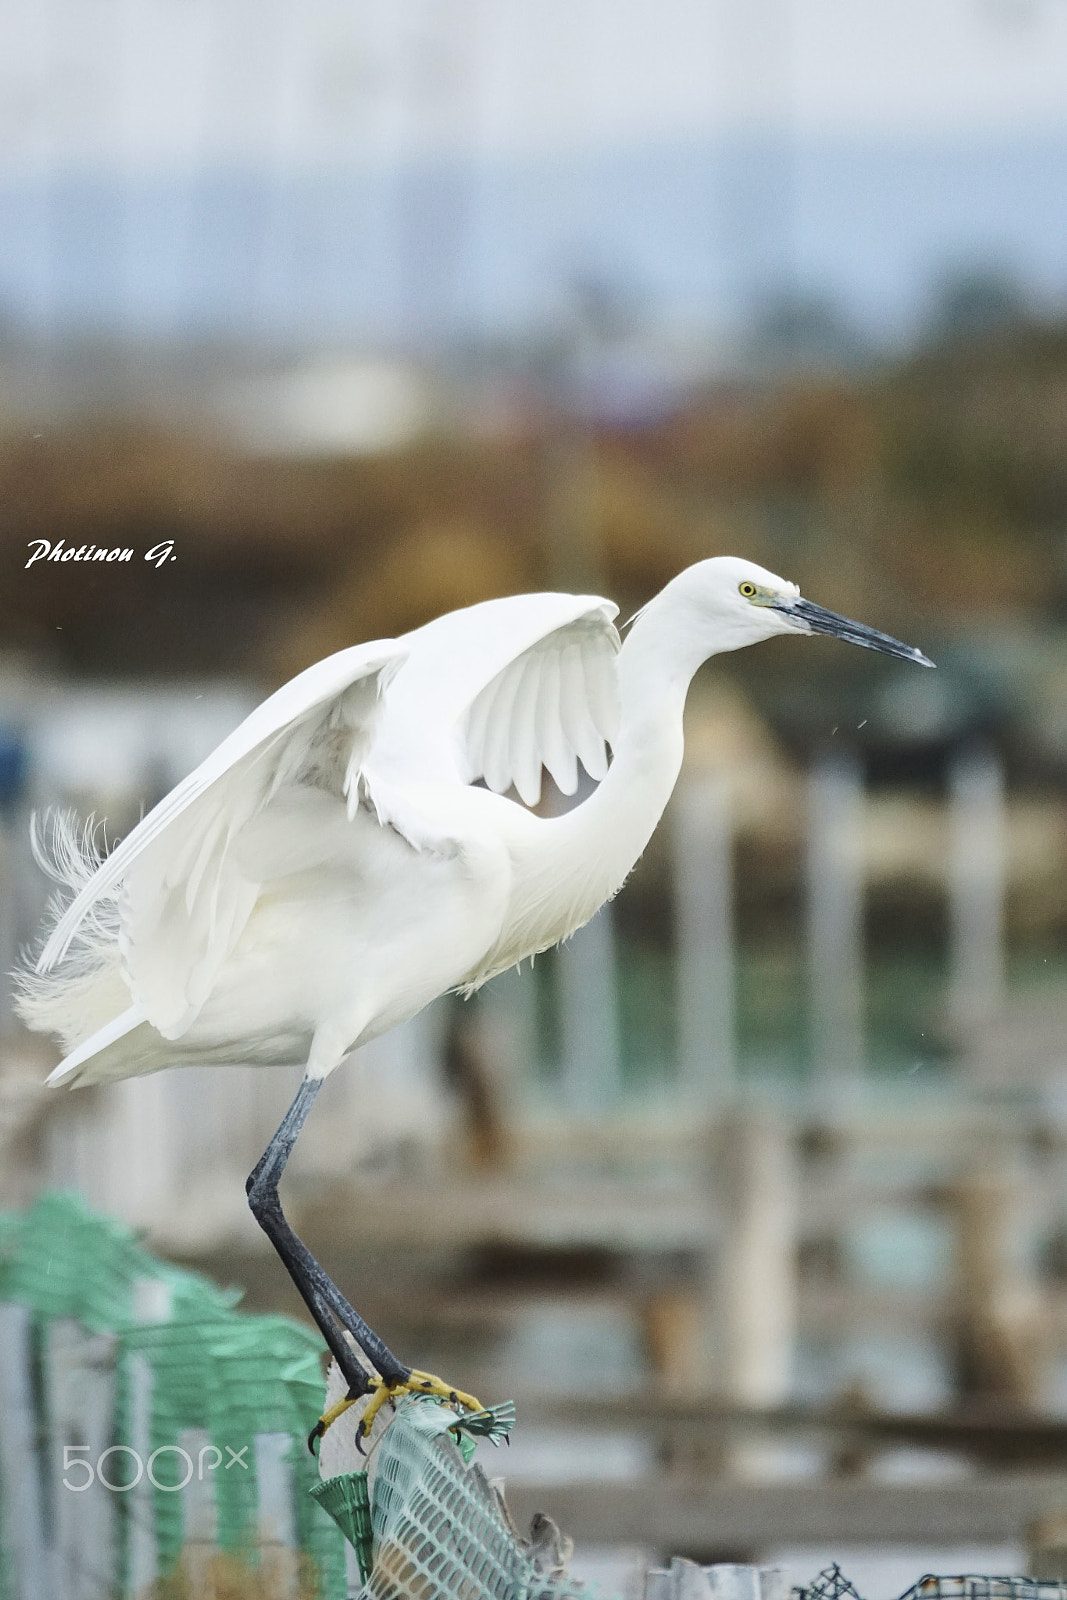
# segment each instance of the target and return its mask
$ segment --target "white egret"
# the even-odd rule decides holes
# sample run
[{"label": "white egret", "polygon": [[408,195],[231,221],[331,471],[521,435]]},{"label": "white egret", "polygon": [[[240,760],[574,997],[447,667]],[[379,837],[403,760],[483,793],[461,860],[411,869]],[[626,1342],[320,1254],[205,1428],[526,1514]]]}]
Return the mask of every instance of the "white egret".
[{"label": "white egret", "polygon": [[[688,684],[705,658],[781,634],[828,634],[926,666],[922,652],[803,600],[796,586],[749,562],[723,556],[692,565],[639,612],[620,649],[613,604],[601,598],[547,593],[493,600],[452,613],[398,639],[357,645],[317,663],[270,696],[103,860],[69,822],[57,828],[52,868],[72,895],[21,987],[21,1014],[32,1028],[57,1033],[68,1053],[49,1082],[91,1084],[183,1064],[292,1063],[306,1067],[296,1098],[248,1182],[249,1204],[293,1278],[355,1396],[377,1389],[369,1407],[408,1387],[454,1392],[401,1363],[350,1306],[287,1224],[278,1197],[278,1179],[324,1079],[358,1046],[404,1021],[447,990],[473,990],[497,973],[571,935],[617,892],[642,852],[673,790],[683,756],[682,715]],[[544,766],[564,793],[576,791],[579,760],[599,787],[569,812],[548,819],[534,814]],[[379,1376],[371,1381],[345,1339],[350,1333]]]}]

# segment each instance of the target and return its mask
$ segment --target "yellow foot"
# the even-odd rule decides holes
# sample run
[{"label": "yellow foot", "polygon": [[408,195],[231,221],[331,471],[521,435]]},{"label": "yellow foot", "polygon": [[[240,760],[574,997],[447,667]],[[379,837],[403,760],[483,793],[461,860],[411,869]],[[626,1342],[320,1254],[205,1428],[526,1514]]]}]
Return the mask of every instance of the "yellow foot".
[{"label": "yellow foot", "polygon": [[[378,1378],[374,1384],[369,1402],[360,1419],[356,1432],[357,1448],[361,1447],[361,1441],[369,1435],[374,1421],[383,1404],[392,1403],[400,1396],[407,1393],[432,1395],[471,1412],[483,1411],[482,1403],[472,1396],[448,1385],[434,1375],[413,1369],[406,1379],[390,1383]],[[313,1452],[316,1439],[321,1439],[334,1422],[363,1397],[344,1398],[328,1409],[320,1419],[307,1441]]]}]

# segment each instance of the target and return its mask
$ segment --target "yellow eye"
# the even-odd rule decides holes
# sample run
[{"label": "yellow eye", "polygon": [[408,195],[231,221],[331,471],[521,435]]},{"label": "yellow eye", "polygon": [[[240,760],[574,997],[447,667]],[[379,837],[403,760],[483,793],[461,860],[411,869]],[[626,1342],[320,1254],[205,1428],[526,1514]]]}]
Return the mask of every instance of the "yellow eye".
[{"label": "yellow eye", "polygon": [[756,586],[750,582],[746,581],[739,584],[739,591],[742,596],[746,598],[751,598],[755,596],[756,592]]}]

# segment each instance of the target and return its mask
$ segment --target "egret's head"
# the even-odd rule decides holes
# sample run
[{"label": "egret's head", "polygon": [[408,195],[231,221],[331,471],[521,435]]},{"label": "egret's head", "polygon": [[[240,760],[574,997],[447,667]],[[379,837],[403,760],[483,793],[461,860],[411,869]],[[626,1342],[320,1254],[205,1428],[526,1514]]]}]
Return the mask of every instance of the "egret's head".
[{"label": "egret's head", "polygon": [[825,634],[928,667],[935,665],[921,651],[879,631],[836,614],[803,598],[797,586],[753,563],[734,557],[720,557],[702,561],[683,575],[691,602],[699,608],[714,636],[714,651],[733,649],[784,633]]}]

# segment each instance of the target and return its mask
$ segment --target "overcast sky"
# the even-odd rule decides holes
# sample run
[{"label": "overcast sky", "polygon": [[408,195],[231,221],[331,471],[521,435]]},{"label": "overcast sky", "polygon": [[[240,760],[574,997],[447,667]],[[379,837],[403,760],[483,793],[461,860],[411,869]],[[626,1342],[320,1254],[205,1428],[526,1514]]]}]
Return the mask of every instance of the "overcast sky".
[{"label": "overcast sky", "polygon": [[1067,128],[1067,0],[281,0],[0,0],[0,173],[10,179],[46,168],[86,165],[160,171],[242,161],[293,168],[396,159],[430,147],[504,157],[599,145],[708,136],[758,120],[782,123],[799,133],[871,137],[975,137]]}]

